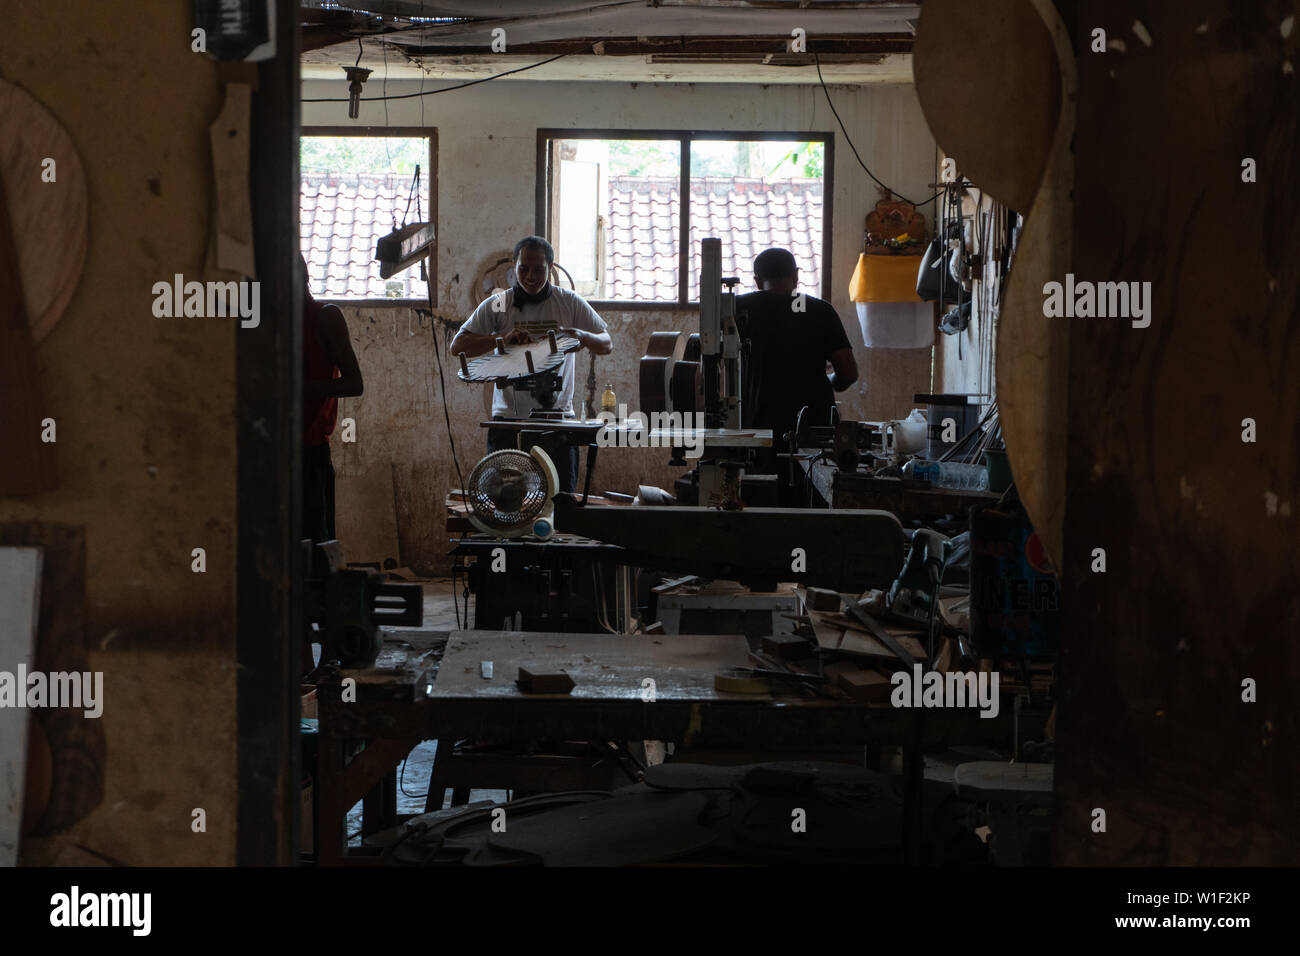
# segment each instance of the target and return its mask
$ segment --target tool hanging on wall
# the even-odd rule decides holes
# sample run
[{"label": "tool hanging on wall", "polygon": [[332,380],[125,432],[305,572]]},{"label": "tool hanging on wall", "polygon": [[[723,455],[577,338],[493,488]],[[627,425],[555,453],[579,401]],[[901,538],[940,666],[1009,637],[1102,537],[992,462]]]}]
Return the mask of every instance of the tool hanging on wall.
[{"label": "tool hanging on wall", "polygon": [[917,276],[916,293],[924,301],[937,301],[943,306],[960,303],[960,284],[954,269],[952,241],[961,239],[961,192],[967,182],[962,179],[954,182],[941,184],[944,188],[944,201],[940,206],[935,235],[925,252]]},{"label": "tool hanging on wall", "polygon": [[[958,335],[958,361],[964,359],[960,334],[970,325],[971,303],[966,294],[969,290],[969,274],[970,257],[967,249],[962,208],[962,197],[969,182],[963,179],[945,184],[944,198],[940,208],[940,227],[936,237],[936,243],[941,239],[944,245],[937,251],[933,243],[922,265],[923,273],[927,266],[937,274],[938,285],[937,298],[941,304],[955,303],[953,308],[945,314],[940,324],[940,331],[950,335]],[[949,298],[949,289],[955,298]]]}]

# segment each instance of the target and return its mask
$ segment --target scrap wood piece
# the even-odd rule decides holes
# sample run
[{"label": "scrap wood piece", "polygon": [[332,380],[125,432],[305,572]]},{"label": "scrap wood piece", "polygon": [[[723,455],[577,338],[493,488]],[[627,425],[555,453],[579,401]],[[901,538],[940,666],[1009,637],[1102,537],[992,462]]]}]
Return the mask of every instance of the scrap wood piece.
[{"label": "scrap wood piece", "polygon": [[[897,655],[859,623],[842,614],[832,614],[810,611],[809,615],[820,647],[870,657],[897,659]],[[914,636],[915,630],[889,627],[883,629],[913,657],[924,657],[925,652],[922,642]]]},{"label": "scrap wood piece", "polygon": [[838,592],[818,587],[807,587],[804,599],[808,607],[819,611],[834,612],[839,611],[842,605],[842,598]]},{"label": "scrap wood piece", "polygon": [[841,672],[838,676],[836,686],[853,699],[870,703],[881,703],[889,700],[893,685],[890,679],[871,669],[861,669]]},{"label": "scrap wood piece", "polygon": [[563,671],[548,674],[532,672],[520,666],[516,683],[523,693],[544,694],[552,693],[559,694],[569,694],[576,685],[571,676]]},{"label": "scrap wood piece", "polygon": [[[839,649],[844,652],[858,654],[863,656],[893,660],[899,659],[896,653],[874,637],[847,629]],[[925,655],[925,647],[917,638],[894,635],[894,639],[898,642],[905,652],[915,659],[923,659]]]},{"label": "scrap wood piece", "polygon": [[841,626],[830,621],[829,615],[813,612],[809,612],[808,618],[812,627],[816,641],[822,649],[838,649],[842,641],[845,629]]},{"label": "scrap wood piece", "polygon": [[780,660],[788,660],[806,658],[812,653],[813,648],[807,639],[793,635],[785,634],[765,636],[760,638],[760,645],[764,653]]}]

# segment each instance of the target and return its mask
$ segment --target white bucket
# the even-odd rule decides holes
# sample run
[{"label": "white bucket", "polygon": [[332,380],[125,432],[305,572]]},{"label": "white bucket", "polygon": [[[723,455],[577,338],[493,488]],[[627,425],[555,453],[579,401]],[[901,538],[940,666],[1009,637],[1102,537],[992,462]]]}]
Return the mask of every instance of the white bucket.
[{"label": "white bucket", "polygon": [[871,348],[890,348],[895,349],[930,348],[934,341],[933,304],[922,302],[860,302],[856,305],[865,347]]}]

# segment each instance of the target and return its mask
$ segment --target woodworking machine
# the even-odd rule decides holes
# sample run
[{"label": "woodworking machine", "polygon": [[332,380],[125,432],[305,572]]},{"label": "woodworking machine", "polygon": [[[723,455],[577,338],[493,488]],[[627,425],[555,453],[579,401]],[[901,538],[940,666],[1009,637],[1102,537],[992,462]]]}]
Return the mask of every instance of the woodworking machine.
[{"label": "woodworking machine", "polygon": [[652,568],[671,569],[708,578],[739,581],[756,590],[773,590],[778,582],[791,581],[857,594],[869,588],[888,588],[897,577],[904,558],[905,536],[898,518],[886,511],[755,508],[733,511],[674,506],[660,507],[585,507],[574,495],[558,494],[554,500],[557,531],[585,536],[626,548],[626,562]]},{"label": "woodworking machine", "polygon": [[[706,430],[704,442],[707,452],[695,470],[697,486],[694,490],[699,503],[729,510],[743,507],[740,492],[749,455],[755,444],[752,433],[730,435],[743,429],[744,362],[749,346],[742,336],[743,316],[737,315],[736,296],[737,277],[722,277],[721,239],[707,237],[701,241],[700,317],[698,334],[689,336],[681,332],[654,332],[640,367],[642,413],[664,412],[690,414],[695,427]],[[671,465],[685,465],[679,449],[675,449]]]},{"label": "woodworking machine", "polygon": [[700,340],[705,399],[705,428],[742,428],[741,339],[737,323],[735,287],[740,280],[736,277],[723,277],[721,266],[721,239],[707,237],[701,241],[700,326]]}]

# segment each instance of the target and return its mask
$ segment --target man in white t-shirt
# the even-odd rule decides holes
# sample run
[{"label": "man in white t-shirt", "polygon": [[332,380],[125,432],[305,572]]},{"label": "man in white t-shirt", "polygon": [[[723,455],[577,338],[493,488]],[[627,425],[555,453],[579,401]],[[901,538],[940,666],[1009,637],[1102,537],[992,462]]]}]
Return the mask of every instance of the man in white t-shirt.
[{"label": "man in white t-shirt", "polygon": [[[508,344],[524,344],[544,337],[548,329],[574,336],[583,347],[602,355],[612,352],[612,342],[605,322],[580,295],[549,283],[554,254],[551,244],[539,235],[523,238],[514,249],[516,281],[513,288],[483,300],[459,330],[450,345],[450,352],[472,358],[492,351],[499,336]],[[541,407],[533,395],[526,390],[494,387],[492,417],[526,419],[535,408]],[[572,491],[576,489],[577,449],[558,442],[541,442],[542,446],[555,461],[562,490]],[[572,404],[576,368],[575,353],[568,354],[563,364],[560,390],[549,408],[563,412],[566,418],[574,417]],[[516,432],[492,429],[488,430],[488,452],[515,446]]]}]

